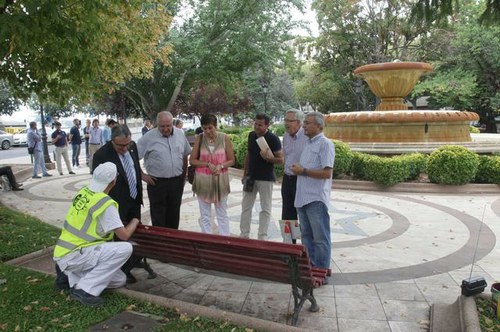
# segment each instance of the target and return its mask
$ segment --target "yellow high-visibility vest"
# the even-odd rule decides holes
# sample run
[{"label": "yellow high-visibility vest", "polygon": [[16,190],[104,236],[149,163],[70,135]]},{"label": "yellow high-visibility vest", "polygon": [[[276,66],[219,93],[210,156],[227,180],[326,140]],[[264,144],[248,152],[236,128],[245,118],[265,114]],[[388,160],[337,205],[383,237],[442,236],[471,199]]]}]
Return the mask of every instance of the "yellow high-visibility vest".
[{"label": "yellow high-visibility vest", "polygon": [[62,257],[71,252],[81,248],[109,241],[113,238],[113,231],[104,237],[97,234],[96,228],[98,220],[97,217],[103,213],[112,203],[118,210],[118,203],[106,194],[101,192],[96,194],[87,188],[89,187],[83,187],[74,198],[71,206],[67,214],[61,233],[54,250],[54,257],[58,258]]}]

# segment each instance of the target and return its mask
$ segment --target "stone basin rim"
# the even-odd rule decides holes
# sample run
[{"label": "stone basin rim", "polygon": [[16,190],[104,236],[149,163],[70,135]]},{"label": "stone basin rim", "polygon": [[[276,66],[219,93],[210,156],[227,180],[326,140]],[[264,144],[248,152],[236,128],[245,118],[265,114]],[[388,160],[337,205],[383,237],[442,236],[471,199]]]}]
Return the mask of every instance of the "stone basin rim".
[{"label": "stone basin rim", "polygon": [[365,65],[359,67],[355,69],[353,73],[356,75],[365,73],[370,72],[375,72],[395,70],[419,70],[424,72],[428,72],[433,70],[433,66],[428,63],[420,62],[386,62],[382,63],[378,63]]},{"label": "stone basin rim", "polygon": [[466,122],[479,120],[479,117],[476,113],[467,111],[451,111],[415,110],[417,111],[407,110],[403,110],[399,111],[376,111],[370,112],[366,111],[358,112],[347,112],[331,113],[325,116],[325,123],[337,123],[364,122],[382,123],[421,122]]}]

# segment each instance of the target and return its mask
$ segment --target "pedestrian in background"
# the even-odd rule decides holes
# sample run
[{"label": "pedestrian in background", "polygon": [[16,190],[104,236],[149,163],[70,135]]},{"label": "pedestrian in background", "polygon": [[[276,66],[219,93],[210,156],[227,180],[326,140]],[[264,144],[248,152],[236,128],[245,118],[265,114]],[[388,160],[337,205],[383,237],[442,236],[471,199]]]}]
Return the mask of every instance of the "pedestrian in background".
[{"label": "pedestrian in background", "polygon": [[55,146],[55,153],[57,169],[60,175],[63,175],[61,158],[64,158],[65,163],[67,167],[69,174],[75,174],[72,169],[71,164],[69,159],[68,148],[68,137],[65,131],[61,130],[61,123],[57,121],[54,123],[56,130],[52,133],[51,138],[52,138],[52,142]]},{"label": "pedestrian in background", "polygon": [[86,120],[86,125],[83,129],[84,138],[85,144],[86,162],[87,166],[91,167],[90,166],[92,165],[89,165],[89,141],[90,135],[89,131],[91,127],[91,120],[89,119]]},{"label": "pedestrian in background", "polygon": [[[96,151],[102,146],[103,142],[103,136],[102,129],[99,128],[99,120],[95,118],[92,122],[92,126],[89,131],[89,168],[92,170],[93,160],[93,156]],[[91,172],[92,175],[92,171]]]},{"label": "pedestrian in background", "polygon": [[150,120],[145,120],[144,123],[144,125],[141,131],[143,136],[144,135],[151,129],[152,129],[152,125]]},{"label": "pedestrian in background", "polygon": [[72,151],[72,166],[75,168],[79,168],[79,159],[82,140],[80,129],[81,124],[80,120],[75,118],[73,121],[74,126],[71,128],[69,138],[70,143],[71,141]]},{"label": "pedestrian in background", "polygon": [[45,163],[43,152],[43,148],[41,136],[37,129],[37,125],[35,121],[29,123],[30,128],[27,135],[27,142],[28,148],[33,148],[33,153],[34,161],[32,177],[33,179],[37,179],[42,178],[38,175],[39,169],[44,177],[49,177],[53,175],[49,174],[46,168]]}]

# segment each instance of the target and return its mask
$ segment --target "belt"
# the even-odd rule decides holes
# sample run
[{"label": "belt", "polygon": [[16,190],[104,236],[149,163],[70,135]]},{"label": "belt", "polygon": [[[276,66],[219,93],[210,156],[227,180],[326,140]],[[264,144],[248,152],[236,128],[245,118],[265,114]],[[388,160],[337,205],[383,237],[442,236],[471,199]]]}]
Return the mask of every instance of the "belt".
[{"label": "belt", "polygon": [[158,180],[171,180],[181,178],[183,178],[183,175],[178,175],[180,176],[176,176],[167,178],[152,176]]},{"label": "belt", "polygon": [[99,143],[88,143],[91,145],[102,145]]},{"label": "belt", "polygon": [[296,175],[292,175],[284,174],[284,177],[291,178],[292,179],[298,177]]}]

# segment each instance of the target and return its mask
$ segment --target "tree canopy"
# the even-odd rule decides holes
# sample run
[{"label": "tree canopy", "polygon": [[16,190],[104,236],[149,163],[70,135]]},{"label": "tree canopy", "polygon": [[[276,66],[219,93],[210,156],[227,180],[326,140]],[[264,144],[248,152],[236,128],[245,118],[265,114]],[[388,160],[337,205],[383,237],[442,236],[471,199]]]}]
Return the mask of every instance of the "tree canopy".
[{"label": "tree canopy", "polygon": [[0,0],[0,76],[8,81],[15,95],[27,100],[32,93],[37,95],[41,101],[51,100],[62,105],[71,98],[86,100],[93,94],[112,89],[117,82],[122,82],[132,77],[145,77],[151,74],[154,62],[157,58],[164,63],[168,63],[168,55],[171,49],[163,40],[171,22],[170,7],[174,0],[131,0],[127,1],[111,0],[96,1],[92,0],[71,1],[59,0]]}]

